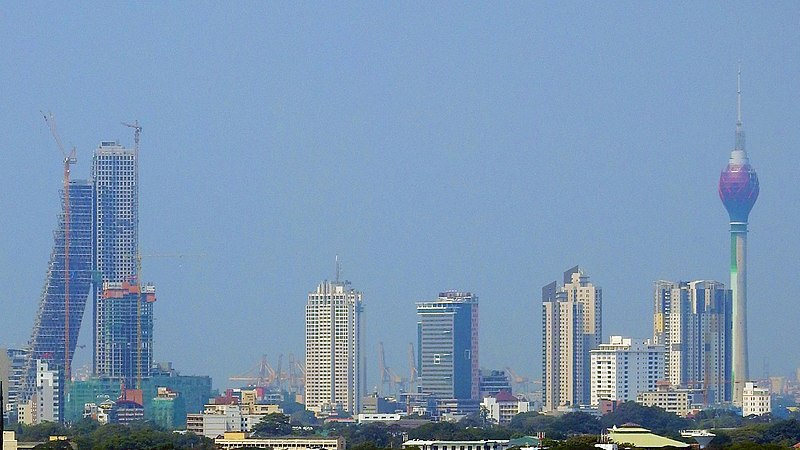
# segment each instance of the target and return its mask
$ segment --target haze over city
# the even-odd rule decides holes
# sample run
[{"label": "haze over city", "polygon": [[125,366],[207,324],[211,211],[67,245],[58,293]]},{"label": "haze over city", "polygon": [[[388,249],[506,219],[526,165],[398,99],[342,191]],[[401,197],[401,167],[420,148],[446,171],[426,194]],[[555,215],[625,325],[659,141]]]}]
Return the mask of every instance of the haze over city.
[{"label": "haze over city", "polygon": [[[203,255],[179,258],[142,258],[143,279],[159,286],[155,313],[155,361],[172,361],[183,374],[211,374],[216,388],[228,386],[227,377],[250,369],[262,355],[303,354],[305,299],[321,280],[335,278],[334,258],[340,256],[343,277],[364,293],[368,387],[377,384],[377,344],[383,341],[389,365],[405,371],[407,345],[416,338],[415,302],[430,300],[446,289],[470,290],[480,298],[480,365],[489,369],[509,366],[533,379],[541,376],[541,288],[577,264],[603,289],[603,340],[612,333],[643,338],[653,335],[653,281],[707,279],[729,283],[730,246],[727,214],[717,194],[717,181],[735,143],[737,66],[741,62],[743,119],[750,159],[759,172],[762,193],[750,217],[748,318],[751,374],[789,374],[800,364],[794,282],[800,270],[796,171],[800,146],[800,8],[793,2],[688,4],[626,3],[599,4],[521,3],[470,5],[406,3],[296,4],[248,3],[239,8],[207,3],[61,5],[35,2],[7,5],[0,12],[0,37],[6,62],[0,69],[5,101],[0,104],[0,173],[8,189],[0,202],[0,282],[3,286],[0,344],[20,346],[29,341],[59,211],[62,160],[39,110],[54,111],[64,144],[78,147],[72,178],[88,178],[92,153],[102,139],[133,146],[133,132],[119,123],[139,120],[143,127],[139,166],[140,247],[144,254]],[[74,367],[91,364],[90,320],[84,321]]]}]

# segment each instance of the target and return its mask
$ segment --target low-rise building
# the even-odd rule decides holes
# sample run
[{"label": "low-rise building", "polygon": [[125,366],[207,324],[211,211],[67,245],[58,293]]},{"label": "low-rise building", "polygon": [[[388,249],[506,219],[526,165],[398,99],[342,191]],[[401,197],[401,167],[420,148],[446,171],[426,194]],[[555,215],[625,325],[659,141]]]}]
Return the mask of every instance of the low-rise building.
[{"label": "low-rise building", "polygon": [[486,412],[487,418],[495,423],[504,424],[510,423],[513,417],[518,414],[531,411],[530,403],[524,399],[518,398],[506,391],[501,391],[493,396],[488,396],[484,398],[481,404],[481,409]]},{"label": "low-rise building", "polygon": [[512,392],[511,380],[509,374],[504,370],[479,370],[479,389],[481,398],[495,395],[502,391]]},{"label": "low-rise building", "polygon": [[130,400],[117,400],[108,412],[108,422],[110,423],[129,424],[135,422],[139,422],[144,420],[144,408],[140,403]]},{"label": "low-rise building", "polygon": [[3,447],[2,445],[3,450],[17,450],[17,442],[14,431],[3,431],[2,439]]},{"label": "low-rise building", "polygon": [[99,422],[101,424],[105,424],[109,423],[109,411],[113,408],[115,403],[110,400],[106,400],[98,404],[94,403],[86,403],[84,406],[83,418],[85,418]]},{"label": "low-rise building", "polygon": [[217,437],[214,441],[216,450],[230,450],[244,447],[251,448],[260,448],[276,450],[345,450],[345,442],[343,437],[281,437],[259,438],[248,438],[244,432],[226,432],[223,437]]},{"label": "low-rise building", "polygon": [[743,391],[742,416],[747,417],[753,415],[758,416],[771,413],[771,401],[769,389],[758,387],[756,383],[750,382],[746,382]]},{"label": "low-rise building", "polygon": [[361,413],[370,414],[375,414],[394,413],[401,407],[395,399],[386,397],[379,396],[377,391],[362,398],[361,409]]},{"label": "low-rise building", "polygon": [[248,432],[268,414],[275,413],[283,413],[282,409],[277,405],[248,404],[244,405],[234,404],[206,404],[202,414],[186,414],[187,430],[211,438],[215,438],[223,435],[227,432]]},{"label": "low-rise building", "polygon": [[628,424],[620,427],[615,426],[609,430],[607,434],[602,436],[602,440],[609,441],[614,444],[632,444],[637,448],[649,449],[664,448],[689,448],[690,444],[682,442],[654,434],[647,429],[641,427],[635,424]]},{"label": "low-rise building", "polygon": [[186,410],[185,403],[182,396],[166,387],[159,387],[157,391],[157,395],[151,402],[151,410],[149,415],[157,425],[166,429],[172,430],[184,425],[186,416]]},{"label": "low-rise building", "polygon": [[655,391],[642,392],[637,395],[636,402],[645,406],[656,406],[682,417],[686,417],[691,412],[701,409],[702,405],[702,393],[696,390],[686,389],[677,389],[670,386],[669,382],[664,381],[658,383]]},{"label": "low-rise building", "polygon": [[509,440],[491,440],[469,441],[456,441],[434,440],[421,440],[416,439],[407,441],[402,444],[402,448],[418,447],[421,450],[505,450],[510,449],[511,445]]},{"label": "low-rise building", "polygon": [[388,423],[397,422],[402,419],[403,415],[399,413],[362,413],[358,414],[356,418],[358,423]]}]

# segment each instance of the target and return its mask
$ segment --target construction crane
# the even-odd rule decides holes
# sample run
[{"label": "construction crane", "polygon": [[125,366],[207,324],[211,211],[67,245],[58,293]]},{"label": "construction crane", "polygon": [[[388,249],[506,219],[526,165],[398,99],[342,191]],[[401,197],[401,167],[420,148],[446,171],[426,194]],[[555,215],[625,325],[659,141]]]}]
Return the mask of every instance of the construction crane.
[{"label": "construction crane", "polygon": [[289,361],[289,366],[288,379],[290,392],[304,394],[305,380],[305,368],[301,362],[295,359],[294,355],[291,352],[288,357]]},{"label": "construction crane", "polygon": [[511,377],[512,382],[518,387],[522,387],[526,394],[529,390],[529,385],[530,381],[528,377],[518,376],[510,367],[506,367],[505,370]]},{"label": "construction crane", "polygon": [[402,392],[406,392],[408,389],[410,379],[399,376],[392,368],[386,366],[385,362],[384,347],[383,342],[379,342],[379,370],[381,374],[381,390],[383,391],[387,382],[393,395],[396,394],[398,389]]},{"label": "construction crane", "polygon": [[229,378],[230,381],[242,381],[249,382],[251,386],[258,387],[263,387],[272,386],[275,382],[277,378],[277,373],[268,362],[266,354],[263,354],[259,363],[244,374],[235,376]]},{"label": "construction crane", "polygon": [[140,135],[142,128],[139,124],[138,120],[135,120],[132,124],[130,123],[122,122],[122,126],[123,125],[134,129],[134,150],[135,156],[138,160],[138,155]]},{"label": "construction crane", "polygon": [[137,380],[136,389],[141,389],[142,371],[142,364],[141,360],[142,354],[142,304],[143,298],[142,279],[141,275],[142,271],[142,258],[183,258],[192,257],[201,258],[206,255],[203,253],[192,254],[174,253],[155,253],[142,255],[138,250],[137,246],[136,263],[136,277],[135,281],[139,286],[139,293],[137,297],[137,361]]},{"label": "construction crane", "polygon": [[64,323],[65,331],[64,375],[66,380],[65,387],[69,386],[68,380],[71,380],[70,359],[70,279],[70,231],[71,220],[70,209],[70,165],[77,163],[76,152],[74,146],[69,153],[66,152],[57,131],[56,123],[52,112],[42,113],[58,147],[62,154],[64,167],[63,171],[64,211],[64,289],[65,295],[64,303],[65,319]]},{"label": "construction crane", "polygon": [[409,381],[410,385],[414,385],[417,381],[418,376],[418,372],[416,355],[413,342],[409,342],[408,353],[408,362],[410,370],[410,374]]},{"label": "construction crane", "polygon": [[381,393],[385,392],[386,383],[390,382],[390,377],[385,364],[385,355],[383,342],[381,341],[379,344],[379,365],[380,381]]},{"label": "construction crane", "polygon": [[[139,286],[139,293],[137,297],[136,313],[137,317],[137,376],[136,389],[141,389],[141,378],[142,380],[141,367],[142,337],[141,308],[142,310],[141,262],[142,256],[140,255],[137,241],[136,256],[136,281]],[[135,188],[138,190],[138,158],[140,135],[142,128],[136,119],[133,124],[122,122],[120,124],[134,129],[134,176],[136,177],[134,181]]]}]

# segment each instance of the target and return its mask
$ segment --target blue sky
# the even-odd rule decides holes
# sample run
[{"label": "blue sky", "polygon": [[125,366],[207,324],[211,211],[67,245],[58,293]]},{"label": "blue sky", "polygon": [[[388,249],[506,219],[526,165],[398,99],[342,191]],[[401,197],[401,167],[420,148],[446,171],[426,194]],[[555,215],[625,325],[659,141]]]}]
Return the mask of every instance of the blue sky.
[{"label": "blue sky", "polygon": [[[652,281],[659,279],[716,279],[728,283],[728,223],[715,186],[734,143],[736,64],[742,62],[744,121],[750,157],[760,176],[762,193],[751,215],[749,299],[751,374],[788,373],[800,366],[796,277],[800,273],[796,174],[800,144],[800,6],[795,2],[601,2],[518,2],[463,4],[452,2],[303,3],[299,2],[104,2],[69,4],[33,1],[0,6],[0,77],[4,90],[0,106],[0,172],[6,191],[0,198],[0,282],[3,288],[0,344],[21,345],[29,338],[52,242],[61,178],[60,156],[39,111],[53,110],[63,141],[79,149],[73,177],[88,177],[92,151],[101,140],[116,139],[132,147],[132,133],[119,122],[137,119],[143,124],[140,167],[140,238],[143,253],[205,253],[202,259],[145,258],[144,278],[157,283],[156,359],[173,361],[184,374],[211,373],[217,386],[253,366],[262,354],[303,354],[303,313],[306,294],[321,280],[334,277],[334,255],[342,258],[344,274],[365,296],[370,385],[377,381],[377,342],[384,341],[389,365],[406,372],[406,346],[415,336],[415,304],[449,288],[474,291],[481,299],[481,366],[489,368],[513,367],[518,373],[540,376],[540,288],[577,263],[604,289],[604,333],[648,337],[652,332]],[[81,331],[77,365],[91,361],[89,321]]]}]

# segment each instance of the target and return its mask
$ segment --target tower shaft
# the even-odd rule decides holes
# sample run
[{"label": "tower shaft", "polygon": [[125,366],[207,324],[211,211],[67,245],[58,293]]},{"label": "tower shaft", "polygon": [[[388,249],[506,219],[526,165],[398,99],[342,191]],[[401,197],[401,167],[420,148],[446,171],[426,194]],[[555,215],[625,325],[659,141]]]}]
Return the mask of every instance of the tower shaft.
[{"label": "tower shaft", "polygon": [[733,349],[732,358],[732,369],[733,399],[735,405],[741,406],[744,385],[748,380],[748,362],[746,306],[747,302],[747,266],[746,262],[747,244],[747,223],[731,222],[731,284],[733,304],[732,345]]}]

